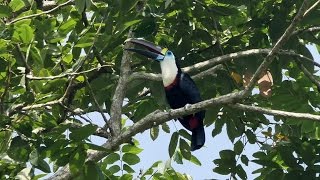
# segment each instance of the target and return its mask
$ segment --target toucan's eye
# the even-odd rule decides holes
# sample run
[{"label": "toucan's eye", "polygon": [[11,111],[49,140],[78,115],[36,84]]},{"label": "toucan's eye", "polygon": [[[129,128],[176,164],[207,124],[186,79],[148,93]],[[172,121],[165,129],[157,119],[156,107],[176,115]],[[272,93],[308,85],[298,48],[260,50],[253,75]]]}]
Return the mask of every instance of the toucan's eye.
[{"label": "toucan's eye", "polygon": [[167,55],[171,56],[173,54],[171,53],[173,52],[169,51],[168,50]]}]

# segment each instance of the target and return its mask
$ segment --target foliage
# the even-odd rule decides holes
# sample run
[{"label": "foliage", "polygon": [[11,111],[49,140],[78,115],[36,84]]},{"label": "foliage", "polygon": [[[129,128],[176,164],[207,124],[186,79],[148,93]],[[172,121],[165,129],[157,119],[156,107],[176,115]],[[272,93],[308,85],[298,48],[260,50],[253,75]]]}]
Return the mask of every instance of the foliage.
[{"label": "foliage", "polygon": [[[99,127],[81,115],[93,112],[103,112],[110,114],[111,104],[120,73],[121,60],[123,52],[122,46],[130,28],[136,37],[142,37],[172,50],[183,68],[216,57],[235,52],[253,49],[271,48],[289,25],[302,3],[302,0],[268,0],[256,1],[236,0],[187,0],[111,1],[91,0],[57,1],[61,6],[53,10],[45,11],[45,4],[39,5],[40,1],[28,0],[0,0],[0,175],[1,179],[26,175],[36,179],[69,163],[72,175],[84,178],[104,179],[108,178],[131,179],[137,176],[142,179],[149,177],[156,179],[190,179],[188,175],[177,172],[171,166],[171,161],[181,164],[184,159],[200,166],[202,164],[190,151],[190,133],[183,129],[173,132],[168,147],[168,152],[171,158],[168,162],[155,162],[150,168],[139,173],[132,166],[140,162],[139,154],[142,150],[135,139],[134,144],[124,143],[118,148],[111,150],[91,143],[90,137],[96,135],[104,127]],[[245,180],[250,172],[245,172],[243,168],[252,162],[262,166],[253,172],[257,175],[257,179],[285,179],[298,178],[313,179],[319,176],[319,130],[320,126],[319,122],[276,116],[270,119],[258,112],[247,112],[227,106],[221,106],[207,109],[205,126],[214,126],[211,136],[216,137],[226,127],[228,137],[234,145],[233,149],[222,150],[219,154],[220,158],[213,160],[212,166],[207,168],[219,174]],[[279,54],[268,70],[273,79],[272,93],[267,98],[257,93],[243,100],[244,104],[254,104],[267,108],[295,112],[317,114],[320,102],[318,88],[301,69],[301,63],[318,81],[319,75],[315,73],[313,62],[286,54]],[[235,58],[231,61],[224,62],[222,68],[215,72],[216,76],[211,75],[197,79],[196,83],[204,100],[244,89],[243,77],[246,73],[253,74],[264,58],[266,54],[257,54],[243,58]],[[126,93],[127,102],[122,111],[129,121],[136,123],[154,110],[167,108],[160,82],[143,79],[136,79],[129,82]],[[313,43],[320,50],[319,31],[302,31],[305,29],[319,26],[320,7],[316,7],[306,16],[299,25],[298,29],[282,49],[313,59],[305,44]],[[160,72],[159,65],[134,56],[131,66],[133,72]],[[150,137],[156,141],[160,131],[168,133],[174,131],[165,123],[150,129]],[[105,158],[98,162],[86,160],[89,150],[96,150],[106,154]],[[262,148],[253,154],[254,159],[249,159],[245,148],[248,143],[257,144]],[[140,95],[144,88],[149,88],[149,95]],[[33,174],[35,169],[41,170],[43,174]],[[122,133],[129,127],[123,123]]]}]

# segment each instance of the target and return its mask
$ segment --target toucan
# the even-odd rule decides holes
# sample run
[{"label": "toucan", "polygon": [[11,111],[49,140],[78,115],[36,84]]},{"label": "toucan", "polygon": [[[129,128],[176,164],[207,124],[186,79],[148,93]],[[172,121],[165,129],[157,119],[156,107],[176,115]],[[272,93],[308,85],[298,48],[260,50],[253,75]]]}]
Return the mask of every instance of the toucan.
[{"label": "toucan", "polygon": [[[125,44],[129,42],[143,47],[146,49],[141,49],[129,48],[125,49],[125,50],[134,52],[157,61],[160,62],[162,78],[163,83],[167,101],[171,108],[174,109],[180,108],[185,106],[188,104],[192,104],[197,103],[201,101],[200,93],[195,83],[187,73],[182,72],[180,68],[175,59],[174,53],[166,48],[162,48],[152,43],[140,38],[130,38],[125,41]],[[204,129],[203,120],[205,116],[205,112],[203,109],[202,111],[192,114],[177,118],[184,127],[192,132],[191,141],[191,151],[199,149],[204,145],[205,141],[205,134]]]}]

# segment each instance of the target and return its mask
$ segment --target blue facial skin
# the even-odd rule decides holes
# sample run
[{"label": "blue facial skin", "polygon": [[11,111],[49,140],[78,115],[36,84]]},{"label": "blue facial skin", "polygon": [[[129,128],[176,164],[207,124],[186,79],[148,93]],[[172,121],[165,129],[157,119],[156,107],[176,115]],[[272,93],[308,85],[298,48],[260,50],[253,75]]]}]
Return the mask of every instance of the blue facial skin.
[{"label": "blue facial skin", "polygon": [[174,54],[170,51],[168,51],[164,54],[166,55],[158,55],[156,59],[155,60],[159,61],[159,62],[164,60],[165,57],[168,57],[173,55]]}]

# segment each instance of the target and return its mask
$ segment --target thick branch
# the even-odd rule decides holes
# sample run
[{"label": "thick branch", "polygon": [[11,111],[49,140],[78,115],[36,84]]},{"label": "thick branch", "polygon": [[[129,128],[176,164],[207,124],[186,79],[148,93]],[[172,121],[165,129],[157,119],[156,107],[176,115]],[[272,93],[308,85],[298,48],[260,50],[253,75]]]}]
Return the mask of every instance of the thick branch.
[{"label": "thick branch", "polygon": [[[131,69],[130,64],[131,56],[129,51],[124,51],[123,54],[121,62],[120,71],[120,75],[117,86],[113,95],[112,100],[110,111],[110,119],[108,124],[111,129],[111,134],[115,137],[119,135],[121,131],[121,122],[122,106],[125,95],[127,84],[130,74]],[[134,37],[133,36],[132,27],[128,34],[128,38]],[[123,48],[129,48],[130,44],[131,43],[126,43]]]},{"label": "thick branch", "polygon": [[239,103],[233,105],[229,105],[230,107],[238,109],[245,111],[258,112],[264,114],[276,116],[287,117],[294,118],[298,118],[304,120],[313,120],[320,121],[320,116],[306,113],[301,113],[289,112],[285,111],[268,109],[260,107],[250,106],[251,105],[237,104]]},{"label": "thick branch", "polygon": [[302,3],[302,4],[298,12],[289,26],[284,33],[279,39],[273,47],[271,51],[270,51],[265,59],[260,65],[251,79],[248,85],[249,86],[246,86],[244,93],[245,96],[249,95],[249,94],[254,87],[255,83],[257,82],[259,78],[261,73],[267,70],[268,66],[270,65],[275,57],[276,53],[279,52],[281,47],[288,41],[294,30],[298,24],[302,19],[304,15],[304,13],[307,9],[308,3],[310,1],[306,0]]}]

